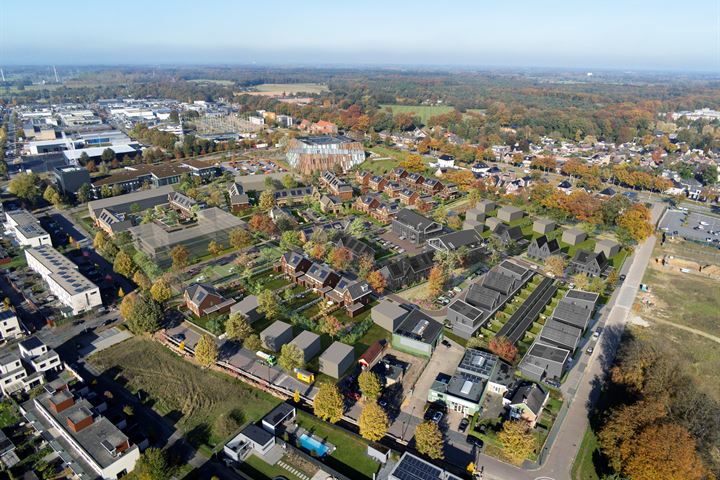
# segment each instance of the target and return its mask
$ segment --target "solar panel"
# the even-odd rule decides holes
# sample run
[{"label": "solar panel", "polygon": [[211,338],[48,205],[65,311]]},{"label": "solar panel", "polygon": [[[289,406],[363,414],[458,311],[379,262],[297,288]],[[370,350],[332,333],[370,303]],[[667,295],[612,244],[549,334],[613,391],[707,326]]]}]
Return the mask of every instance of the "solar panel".
[{"label": "solar panel", "polygon": [[400,480],[437,480],[442,478],[443,470],[412,456],[405,455],[392,474]]}]

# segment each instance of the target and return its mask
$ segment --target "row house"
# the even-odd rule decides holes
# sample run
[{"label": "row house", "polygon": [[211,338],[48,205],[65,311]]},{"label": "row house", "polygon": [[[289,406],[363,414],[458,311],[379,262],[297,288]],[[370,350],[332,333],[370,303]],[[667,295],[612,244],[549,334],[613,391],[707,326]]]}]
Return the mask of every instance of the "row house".
[{"label": "row house", "polygon": [[384,177],[377,175],[370,177],[368,184],[368,186],[372,191],[380,192],[384,191],[385,187],[388,182]]},{"label": "row house", "polygon": [[370,172],[364,171],[358,171],[355,176],[355,180],[363,190],[366,187],[368,187],[370,178],[372,178],[372,174]]},{"label": "row house", "polygon": [[369,195],[364,195],[356,200],[354,204],[354,208],[383,223],[389,223],[395,216],[399,210],[398,203],[390,203],[381,201],[377,196]]},{"label": "row house", "polygon": [[411,190],[406,188],[401,191],[398,196],[399,199],[402,204],[407,206],[411,205],[415,205],[415,204],[420,197],[420,195],[417,191]]},{"label": "row house", "polygon": [[193,217],[193,209],[198,203],[193,199],[179,192],[173,192],[168,195],[168,202],[170,207],[178,212],[185,217]]},{"label": "row house", "polygon": [[351,185],[338,177],[332,172],[328,170],[325,170],[320,177],[320,182],[334,195],[344,202],[352,199],[353,195],[353,190]]}]

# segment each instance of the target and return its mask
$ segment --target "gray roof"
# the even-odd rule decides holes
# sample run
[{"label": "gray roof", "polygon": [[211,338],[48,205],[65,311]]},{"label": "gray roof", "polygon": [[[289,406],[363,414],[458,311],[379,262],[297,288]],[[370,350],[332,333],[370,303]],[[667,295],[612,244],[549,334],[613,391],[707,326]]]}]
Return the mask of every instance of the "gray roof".
[{"label": "gray roof", "polygon": [[25,254],[33,257],[46,268],[51,272],[50,276],[63,290],[72,295],[76,295],[98,287],[80,273],[76,264],[71,261],[52,247],[47,245],[43,245],[36,247],[25,249]]},{"label": "gray roof", "polygon": [[394,319],[402,317],[408,314],[408,310],[399,303],[395,301],[388,298],[382,298],[377,305],[372,308],[373,312],[376,312],[381,315]]},{"label": "gray roof", "polygon": [[540,341],[547,342],[568,348],[570,350],[574,350],[582,334],[582,329],[563,323],[553,318],[547,319],[540,334]]},{"label": "gray roof", "polygon": [[426,343],[431,343],[435,341],[442,332],[443,328],[442,324],[427,315],[418,309],[413,309],[400,324],[394,333],[403,336],[422,341]]},{"label": "gray roof", "polygon": [[320,337],[320,336],[310,331],[304,330],[298,336],[293,339],[290,343],[295,345],[299,348],[304,351],[317,341]]},{"label": "gray roof", "polygon": [[474,320],[478,318],[484,314],[483,311],[459,299],[454,302],[450,304],[448,308],[469,319]]},{"label": "gray roof", "polygon": [[540,343],[534,343],[531,347],[526,355],[551,362],[558,363],[564,363],[570,354],[568,350],[554,346]]},{"label": "gray roof", "polygon": [[354,348],[351,346],[335,340],[322,354],[320,357],[320,363],[329,362],[338,365],[341,363],[348,357],[354,356]]},{"label": "gray roof", "polygon": [[510,400],[510,405],[525,404],[535,415],[539,414],[543,406],[548,395],[537,383],[526,383],[518,387],[513,394]]},{"label": "gray roof", "polygon": [[119,205],[131,204],[139,201],[161,197],[166,198],[170,193],[174,191],[172,186],[168,185],[147,190],[143,190],[113,197],[91,201],[87,204],[90,210],[96,212],[103,208],[107,208],[111,209]]},{"label": "gray roof", "polygon": [[449,233],[429,240],[428,243],[435,248],[436,245],[441,246],[449,251],[453,251],[462,247],[473,248],[479,247],[482,243],[482,239],[474,229],[469,229]]},{"label": "gray roof", "polygon": [[255,424],[251,424],[241,431],[242,436],[243,435],[252,441],[260,445],[266,445],[273,440],[274,436],[265,430],[261,428]]},{"label": "gray roof", "polygon": [[231,313],[240,313],[246,315],[250,312],[258,308],[259,304],[257,295],[248,295],[240,301],[234,304],[231,308]]},{"label": "gray roof", "polygon": [[466,302],[474,306],[491,310],[497,306],[503,297],[499,292],[490,289],[477,283],[475,283],[469,287],[465,299]]},{"label": "gray roof", "polygon": [[435,224],[439,226],[436,222],[423,216],[412,210],[405,208],[399,211],[396,216],[396,221],[419,231],[422,231]]},{"label": "gray roof", "polygon": [[286,322],[280,321],[275,321],[275,322],[262,331],[260,335],[263,338],[267,336],[271,337],[276,338],[281,336],[289,330],[292,331],[292,326]]}]

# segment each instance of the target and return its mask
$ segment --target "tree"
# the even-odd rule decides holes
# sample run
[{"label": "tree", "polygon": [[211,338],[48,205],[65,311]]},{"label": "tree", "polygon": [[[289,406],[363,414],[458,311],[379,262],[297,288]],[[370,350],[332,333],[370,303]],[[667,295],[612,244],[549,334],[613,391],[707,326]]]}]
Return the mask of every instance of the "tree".
[{"label": "tree", "polygon": [[389,425],[388,417],[385,411],[375,402],[371,400],[363,409],[358,421],[360,435],[364,438],[371,441],[378,441],[382,439],[387,432]]},{"label": "tree", "polygon": [[149,448],[139,457],[131,474],[135,476],[140,480],[165,480],[173,476],[173,470],[169,463],[163,450],[156,448]]},{"label": "tree", "polygon": [[104,149],[101,155],[101,159],[103,163],[108,163],[112,162],[113,159],[115,159],[115,153],[111,148],[107,148],[105,149]]},{"label": "tree", "polygon": [[252,237],[248,231],[242,228],[238,227],[230,231],[229,237],[229,241],[231,246],[237,249],[244,248],[248,246],[252,243]]},{"label": "tree", "polygon": [[269,212],[275,205],[275,198],[274,193],[270,190],[264,190],[260,195],[258,204],[260,208],[263,212]]},{"label": "tree", "polygon": [[337,247],[333,248],[328,256],[329,263],[337,270],[345,270],[349,267],[352,260],[352,252],[348,248],[344,247]]},{"label": "tree", "polygon": [[403,168],[408,171],[413,172],[424,172],[426,168],[425,163],[420,155],[409,155],[407,158],[400,162],[399,167]]},{"label": "tree", "polygon": [[634,480],[699,480],[705,477],[706,472],[701,459],[697,453],[695,441],[684,427],[674,424],[651,424],[632,440],[627,457],[623,465],[623,471]]},{"label": "tree", "polygon": [[288,230],[283,232],[281,236],[280,247],[283,250],[292,250],[300,246],[301,244],[299,232],[294,230]]},{"label": "tree", "polygon": [[150,289],[153,285],[149,278],[140,270],[136,270],[132,278],[133,282],[141,289],[146,291]]},{"label": "tree", "polygon": [[300,394],[297,388],[296,388],[293,395],[293,402],[297,404],[300,402]]},{"label": "tree", "polygon": [[358,272],[359,276],[366,279],[374,266],[374,260],[373,255],[367,254],[369,255],[363,255],[358,261],[358,266],[357,264]]},{"label": "tree", "polygon": [[296,368],[302,368],[305,364],[304,353],[297,345],[290,343],[282,345],[279,360],[279,365],[288,371],[292,372]]},{"label": "tree", "polygon": [[229,412],[218,415],[213,425],[213,431],[218,438],[223,439],[227,438],[236,433],[236,432],[241,426],[243,422],[243,415],[241,411],[237,409],[234,409]]},{"label": "tree", "polygon": [[152,333],[158,330],[163,317],[163,313],[162,308],[159,303],[142,295],[134,293],[124,297],[120,306],[120,313],[125,319],[128,327],[134,334],[147,333]]},{"label": "tree", "polygon": [[164,278],[160,278],[152,285],[150,289],[150,293],[153,299],[159,303],[163,303],[170,299],[173,295],[171,286],[168,281]]},{"label": "tree", "polygon": [[491,339],[488,346],[489,350],[510,363],[514,362],[518,352],[518,349],[506,337],[500,336],[496,336]]},{"label": "tree", "polygon": [[244,339],[253,333],[253,329],[245,317],[245,316],[240,313],[232,313],[225,325],[225,332],[228,338],[232,340],[240,340]]},{"label": "tree", "polygon": [[113,265],[113,270],[118,273],[128,278],[132,277],[132,275],[137,268],[131,256],[127,252],[120,250],[116,256]]},{"label": "tree", "polygon": [[58,192],[52,185],[48,185],[44,192],[43,197],[47,202],[51,203],[56,206],[60,205],[62,202],[62,197]]},{"label": "tree", "polygon": [[172,268],[175,270],[179,270],[187,266],[189,258],[189,252],[187,248],[183,245],[177,245],[171,249],[170,253],[170,257],[172,260]]},{"label": "tree", "polygon": [[321,419],[333,423],[338,422],[342,417],[344,410],[344,403],[338,387],[334,384],[330,383],[322,383],[319,387],[316,395],[314,399],[314,414]]},{"label": "tree", "polygon": [[258,334],[253,333],[245,338],[243,342],[243,346],[247,349],[251,351],[257,351],[261,350],[262,346],[262,342]]},{"label": "tree", "polygon": [[529,431],[527,423],[523,421],[513,421],[509,420],[504,422],[502,430],[498,434],[498,440],[502,446],[503,454],[513,463],[519,465],[531,454],[536,447],[536,441],[534,436]]},{"label": "tree", "polygon": [[387,285],[387,281],[380,271],[376,270],[367,275],[367,282],[378,294],[382,294],[385,289]]},{"label": "tree", "polygon": [[268,289],[263,289],[258,296],[258,311],[270,320],[278,318],[282,312],[282,308],[275,292]]},{"label": "tree", "polygon": [[218,354],[218,349],[217,345],[211,336],[207,334],[203,334],[195,347],[195,357],[202,366],[208,368],[216,363]]},{"label": "tree", "polygon": [[342,325],[336,317],[332,315],[323,315],[322,319],[321,317],[319,328],[321,333],[327,334],[333,338],[339,333],[342,328]]},{"label": "tree", "polygon": [[209,242],[208,247],[208,253],[214,257],[218,256],[223,250],[223,246],[214,240],[213,240]]},{"label": "tree", "polygon": [[89,183],[85,183],[81,185],[76,193],[78,201],[81,203],[87,203],[91,198],[91,187]]},{"label": "tree", "polygon": [[651,216],[650,211],[646,206],[639,204],[635,204],[619,216],[616,221],[618,227],[625,230],[631,238],[638,242],[647,238],[652,234],[653,228],[651,221]]},{"label": "tree", "polygon": [[10,181],[8,185],[8,191],[21,199],[33,204],[37,201],[40,195],[39,178],[33,173],[17,173]]},{"label": "tree", "polygon": [[284,187],[284,188],[289,189],[297,187],[297,183],[291,174],[287,174],[282,177],[282,178],[281,182]]},{"label": "tree", "polygon": [[355,218],[348,227],[348,231],[352,236],[357,237],[363,237],[366,231],[365,221],[361,218]]},{"label": "tree", "polygon": [[563,277],[566,266],[566,262],[562,256],[558,255],[552,255],[547,257],[544,263],[546,271],[552,274],[557,277]]},{"label": "tree", "polygon": [[431,421],[426,421],[417,425],[414,436],[416,445],[418,452],[430,458],[435,460],[444,458],[443,447],[443,436],[437,424]]},{"label": "tree", "polygon": [[443,268],[438,265],[434,265],[430,271],[428,278],[428,294],[429,298],[435,298],[443,292],[447,279],[446,274]]},{"label": "tree", "polygon": [[590,280],[587,273],[581,272],[572,276],[572,283],[574,283],[576,288],[581,290],[585,290],[587,291],[590,285]]},{"label": "tree", "polygon": [[376,400],[380,395],[382,391],[382,386],[378,377],[376,374],[368,370],[361,372],[358,378],[359,387],[364,396],[371,400]]}]

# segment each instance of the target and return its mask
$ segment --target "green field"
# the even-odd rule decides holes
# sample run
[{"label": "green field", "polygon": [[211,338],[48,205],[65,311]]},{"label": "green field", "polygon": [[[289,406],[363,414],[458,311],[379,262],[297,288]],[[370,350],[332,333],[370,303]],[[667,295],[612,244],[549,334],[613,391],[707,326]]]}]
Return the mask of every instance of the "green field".
[{"label": "green field", "polygon": [[290,94],[306,93],[311,94],[317,94],[329,91],[327,85],[315,83],[296,83],[292,84],[262,84],[254,87],[255,91],[262,93],[275,94],[283,93]]},{"label": "green field", "polygon": [[429,118],[435,116],[453,111],[455,108],[448,106],[433,106],[421,105],[415,106],[409,105],[389,104],[385,104],[380,107],[385,108],[389,107],[392,110],[393,114],[414,112],[419,117],[424,124],[426,124]]},{"label": "green field", "polygon": [[585,433],[577,455],[573,464],[571,472],[571,476],[572,480],[599,480],[593,460],[594,455],[598,450],[597,440],[592,430],[588,427]]},{"label": "green field", "polygon": [[146,338],[134,337],[90,357],[90,363],[99,370],[122,384],[132,393],[141,392],[143,400],[177,427],[193,445],[213,447],[226,440],[216,433],[216,424],[218,417],[232,413],[244,423],[257,420],[277,404],[279,400],[259,390],[254,389],[227,375],[203,369],[183,359],[158,343]]},{"label": "green field", "polygon": [[228,80],[206,79],[191,79],[193,80],[188,80],[189,82],[203,84],[215,84],[219,85],[228,86],[234,85],[235,82]]}]

